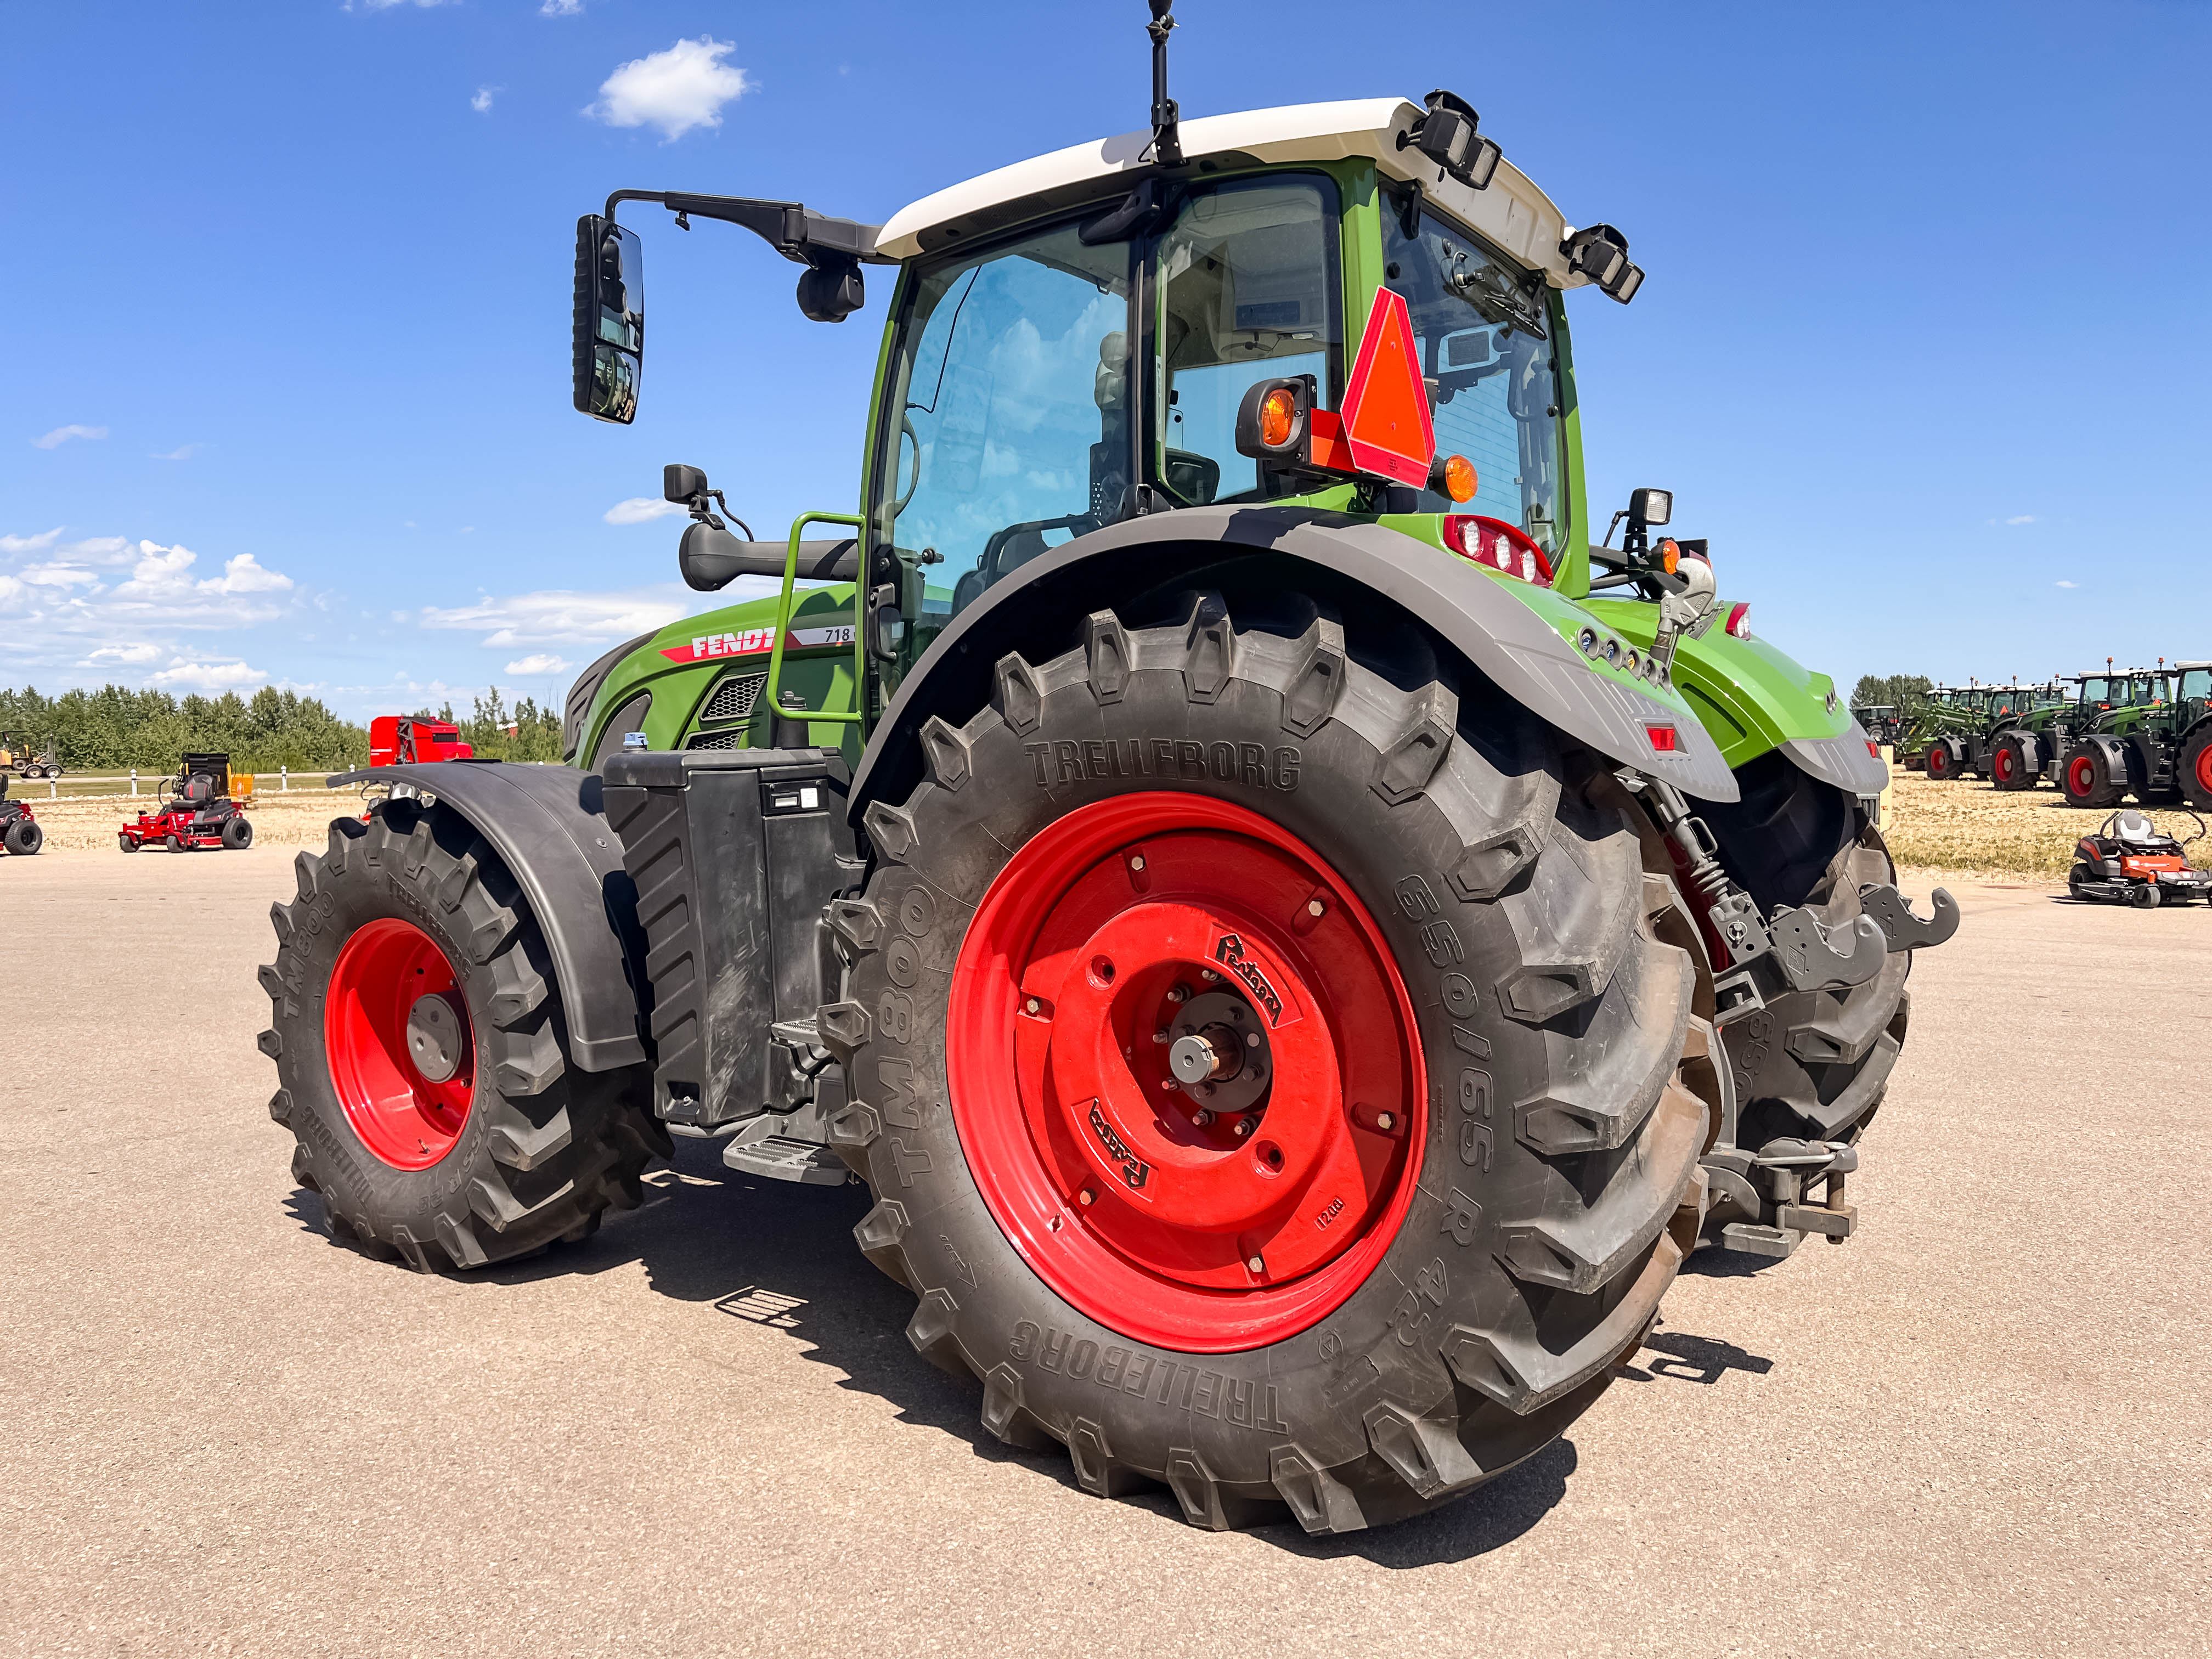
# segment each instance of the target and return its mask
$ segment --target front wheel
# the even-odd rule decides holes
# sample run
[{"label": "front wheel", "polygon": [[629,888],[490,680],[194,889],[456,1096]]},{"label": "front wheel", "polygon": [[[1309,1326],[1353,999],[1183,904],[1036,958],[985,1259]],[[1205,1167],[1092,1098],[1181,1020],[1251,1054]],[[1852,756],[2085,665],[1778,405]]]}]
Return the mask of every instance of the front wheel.
[{"label": "front wheel", "polygon": [[165,847],[169,853],[179,854],[186,850],[183,842],[178,835],[173,833],[165,836]]},{"label": "front wheel", "polygon": [[131,854],[138,850],[139,843],[128,835],[118,835],[118,842],[119,850],[125,854]]},{"label": "front wheel", "polygon": [[327,852],[298,856],[298,900],[271,907],[279,950],[258,976],[274,1012],[259,1046],[276,1064],[279,1083],[270,1114],[296,1137],[291,1171],[300,1184],[323,1194],[331,1236],[423,1270],[484,1266],[591,1234],[606,1206],[635,1207],[644,1164],[671,1151],[665,1129],[651,1116],[649,1067],[585,1073],[573,1060],[551,959],[539,923],[500,855],[453,809],[404,800],[378,806],[368,823],[342,817],[331,824]]},{"label": "front wheel", "polygon": [[1925,769],[1927,776],[1933,781],[1954,781],[1959,775],[1960,765],[1947,743],[1940,741],[1930,746],[1927,755]]},{"label": "front wheel", "polygon": [[2078,808],[2101,809],[2118,803],[2124,792],[2124,779],[2114,780],[2106,750],[2091,744],[2081,744],[2068,754],[2062,769],[2062,787],[2069,805]]},{"label": "front wheel", "polygon": [[2179,774],[2184,794],[2188,805],[2199,811],[2212,811],[2212,725],[2206,726],[2190,739],[2184,751]]},{"label": "front wheel", "polygon": [[1591,1403],[1645,1332],[1698,1228],[1717,1081],[1692,958],[1654,933],[1670,884],[1645,875],[1630,800],[1610,772],[1492,692],[1462,702],[1419,637],[1358,641],[1391,656],[1387,674],[1348,656],[1344,634],[1310,606],[1242,632],[1211,593],[1147,628],[1097,612],[1082,647],[1042,665],[1002,659],[994,702],[957,726],[932,720],[921,735],[931,781],[865,815],[877,863],[861,898],[830,908],[849,964],[842,999],[821,1016],[853,1092],[831,1134],[878,1200],[855,1231],[865,1252],[921,1298],[907,1331],[919,1352],[982,1379],[984,1425],[1011,1443],[1066,1444],[1079,1485],[1103,1495],[1164,1483],[1194,1523],[1216,1528],[1292,1516],[1312,1533],[1346,1532],[1443,1504],[1542,1449]]},{"label": "front wheel", "polygon": [[2001,791],[2011,792],[2032,789],[2036,786],[2037,775],[2025,738],[2012,735],[2002,740],[1993,750],[1990,762],[1990,776],[1995,787]]}]

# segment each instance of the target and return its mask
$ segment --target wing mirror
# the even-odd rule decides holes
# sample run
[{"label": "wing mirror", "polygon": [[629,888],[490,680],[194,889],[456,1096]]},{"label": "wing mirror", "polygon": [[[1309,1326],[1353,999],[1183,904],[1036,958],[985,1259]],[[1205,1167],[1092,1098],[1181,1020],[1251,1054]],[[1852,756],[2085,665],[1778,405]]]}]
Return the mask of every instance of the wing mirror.
[{"label": "wing mirror", "polygon": [[578,221],[574,275],[574,302],[571,346],[574,408],[602,421],[628,425],[635,419],[641,368],[643,310],[641,244],[635,234],[599,215],[586,215]]}]

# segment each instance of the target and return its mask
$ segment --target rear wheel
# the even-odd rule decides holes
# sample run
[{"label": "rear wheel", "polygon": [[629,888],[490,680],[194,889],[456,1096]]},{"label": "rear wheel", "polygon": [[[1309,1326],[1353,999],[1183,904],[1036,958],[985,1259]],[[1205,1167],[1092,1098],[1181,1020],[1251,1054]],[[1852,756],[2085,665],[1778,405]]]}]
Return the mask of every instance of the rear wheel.
[{"label": "rear wheel", "polygon": [[222,846],[227,850],[242,850],[251,846],[253,836],[252,823],[242,816],[230,817],[223,823],[220,835]]},{"label": "rear wheel", "polygon": [[1954,781],[1960,770],[1959,762],[1946,742],[1939,741],[1930,746],[1927,756],[1925,769],[1929,778],[1935,781]]},{"label": "rear wheel", "polygon": [[1990,777],[1996,789],[2009,792],[2033,789],[2037,783],[2037,775],[2026,738],[2012,734],[2002,739],[1991,752]]},{"label": "rear wheel", "polygon": [[2124,792],[2124,780],[2114,780],[2106,751],[2094,745],[2081,744],[2067,755],[2062,769],[2062,787],[2069,806],[2092,809],[2107,807],[2118,802]]},{"label": "rear wheel", "polygon": [[297,901],[271,907],[279,944],[276,962],[259,971],[274,1012],[259,1043],[279,1069],[270,1115],[295,1133],[294,1178],[324,1196],[332,1237],[423,1270],[481,1266],[589,1236],[606,1206],[635,1207],[646,1162],[671,1150],[665,1129],[651,1115],[648,1067],[586,1073],[573,1064],[550,955],[538,922],[499,855],[452,809],[397,800],[361,820],[333,821],[325,854],[299,854]]},{"label": "rear wheel", "polygon": [[2208,725],[2190,738],[2184,750],[2179,773],[2185,798],[2190,806],[2200,811],[2212,811],[2212,725]]},{"label": "rear wheel", "polygon": [[17,817],[7,829],[0,841],[3,841],[7,852],[11,854],[26,856],[38,854],[43,843],[43,829],[36,821],[27,817]]},{"label": "rear wheel", "polygon": [[1066,1444],[1079,1485],[1103,1495],[1164,1483],[1193,1522],[1217,1528],[1294,1516],[1310,1532],[1345,1532],[1440,1504],[1542,1449],[1590,1403],[1647,1328],[1695,1232],[1717,1086],[1692,958],[1655,935],[1672,883],[1646,880],[1629,799],[1610,772],[1491,692],[1456,694],[1421,635],[1354,641],[1295,597],[1239,631],[1211,593],[1148,628],[1097,612],[1080,647],[1041,665],[1002,659],[994,702],[957,727],[932,720],[921,735],[931,781],[865,817],[876,864],[862,897],[830,907],[848,964],[844,998],[822,1015],[853,1092],[831,1134],[878,1200],[855,1231],[869,1258],[919,1295],[908,1338],[936,1362],[982,1379],[984,1424],[1009,1442]]},{"label": "rear wheel", "polygon": [[2071,896],[2077,901],[2086,899],[2084,884],[2093,878],[2093,873],[2087,865],[2077,861],[2069,871],[2068,879],[2069,890]]},{"label": "rear wheel", "polygon": [[[1780,1136],[1855,1143],[1881,1105],[1909,1025],[1911,952],[1897,952],[1864,984],[1838,989],[1788,993],[1722,1028],[1738,1103],[1737,1145],[1752,1152]],[[1780,905],[1806,907],[1832,932],[1864,914],[1859,893],[1864,885],[1893,883],[1896,874],[1884,842],[1850,795],[1812,778],[1778,752],[1740,768],[1741,799],[1735,804],[1700,803],[1700,811],[1719,842],[1723,860],[1767,914]],[[1741,1216],[1716,1208],[1708,1220],[1709,1235]]]}]

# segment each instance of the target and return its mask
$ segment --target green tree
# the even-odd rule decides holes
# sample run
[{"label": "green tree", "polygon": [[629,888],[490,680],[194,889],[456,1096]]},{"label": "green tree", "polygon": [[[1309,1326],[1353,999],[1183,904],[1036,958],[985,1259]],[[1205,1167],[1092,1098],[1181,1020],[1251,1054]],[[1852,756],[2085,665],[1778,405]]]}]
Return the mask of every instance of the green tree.
[{"label": "green tree", "polygon": [[108,685],[96,690],[74,690],[50,698],[31,687],[0,690],[0,730],[21,733],[40,746],[52,734],[58,758],[70,771],[100,773],[131,769],[160,773],[173,770],[187,750],[228,752],[237,769],[249,771],[341,769],[367,763],[366,729],[339,718],[318,699],[274,688],[261,688],[249,701],[231,691],[213,698]]},{"label": "green tree", "polygon": [[1922,701],[1932,690],[1932,681],[1922,675],[1863,676],[1855,685],[1849,701],[1851,708],[1885,706],[1905,710]]}]

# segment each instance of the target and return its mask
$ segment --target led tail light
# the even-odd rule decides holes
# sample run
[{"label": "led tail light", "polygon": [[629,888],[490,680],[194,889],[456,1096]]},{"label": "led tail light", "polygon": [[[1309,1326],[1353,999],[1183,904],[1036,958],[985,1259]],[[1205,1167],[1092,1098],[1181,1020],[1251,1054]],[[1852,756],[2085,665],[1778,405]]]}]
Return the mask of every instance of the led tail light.
[{"label": "led tail light", "polygon": [[1555,572],[1543,549],[1516,527],[1489,517],[1453,514],[1443,517],[1443,535],[1447,546],[1470,561],[1540,586],[1552,586]]},{"label": "led tail light", "polygon": [[1724,626],[1726,634],[1741,640],[1747,640],[1752,636],[1748,623],[1748,603],[1739,602],[1731,607]]}]

